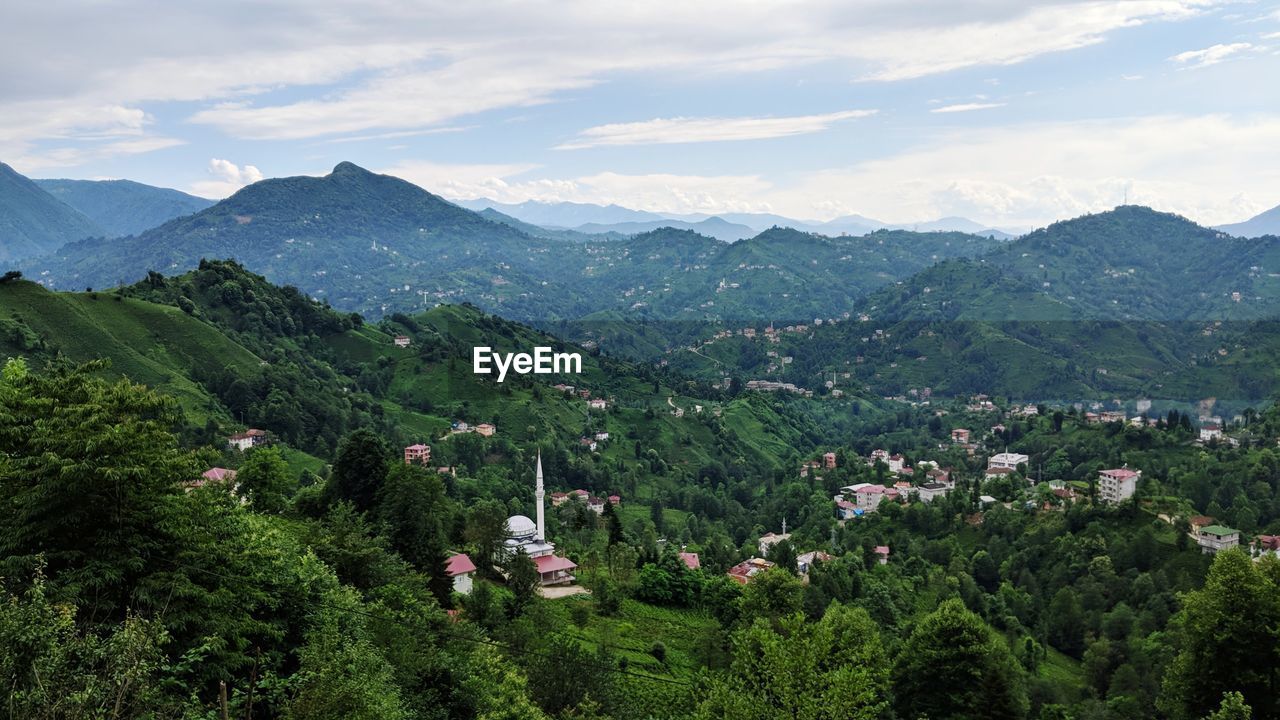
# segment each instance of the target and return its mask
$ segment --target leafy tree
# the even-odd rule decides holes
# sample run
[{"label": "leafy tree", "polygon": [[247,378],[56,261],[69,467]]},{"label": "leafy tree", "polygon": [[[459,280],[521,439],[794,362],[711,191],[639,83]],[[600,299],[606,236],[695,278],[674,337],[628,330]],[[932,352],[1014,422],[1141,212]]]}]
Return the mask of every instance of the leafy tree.
[{"label": "leafy tree", "polygon": [[403,557],[428,576],[432,592],[443,606],[451,605],[452,581],[446,573],[446,554],[447,540],[444,529],[450,524],[452,508],[445,494],[444,484],[439,476],[416,466],[398,464],[391,469],[379,494],[376,515],[386,528],[392,547]]},{"label": "leafy tree", "polygon": [[1080,657],[1084,649],[1084,614],[1075,591],[1071,588],[1062,587],[1053,597],[1048,610],[1048,638],[1050,643],[1059,650],[1074,657]]},{"label": "leafy tree", "polygon": [[351,502],[361,512],[372,509],[377,493],[387,477],[389,451],[386,444],[379,435],[368,429],[360,429],[348,435],[340,445],[330,481],[333,493],[337,499]]},{"label": "leafy tree", "polygon": [[284,511],[287,505],[286,497],[292,484],[289,475],[289,469],[278,448],[272,446],[256,448],[250,451],[244,463],[237,473],[236,480],[241,494],[250,500],[255,510],[262,512],[277,514]]},{"label": "leafy tree", "polygon": [[771,568],[755,575],[743,589],[740,605],[742,618],[747,622],[751,622],[758,618],[774,620],[792,615],[802,610],[803,586],[799,579],[784,570],[777,568]]},{"label": "leafy tree", "polygon": [[84,598],[83,608],[90,619],[121,618],[140,579],[155,569],[156,561],[170,556],[180,540],[167,532],[164,520],[181,482],[198,477],[201,465],[194,454],[180,451],[168,429],[179,421],[173,400],[123,380],[112,385],[89,374],[105,368],[100,362],[79,367],[58,364],[41,374],[28,372],[24,364],[11,359],[0,378],[0,497],[5,509],[0,515],[0,556],[9,574],[26,575],[38,554],[46,559],[51,585],[70,596]]},{"label": "leafy tree", "polygon": [[1280,590],[1275,581],[1278,574],[1275,561],[1267,561],[1262,570],[1242,550],[1217,553],[1203,588],[1187,594],[1177,618],[1181,631],[1181,648],[1164,676],[1161,705],[1166,712],[1178,718],[1193,718],[1214,711],[1225,692],[1239,692],[1260,718],[1274,718],[1280,709]]},{"label": "leafy tree", "polygon": [[507,574],[507,586],[513,595],[510,613],[513,617],[522,614],[537,596],[537,590],[540,584],[540,577],[534,562],[521,548],[506,562],[505,567]]},{"label": "leafy tree", "polygon": [[476,503],[468,514],[465,525],[465,536],[474,549],[473,559],[481,569],[492,569],[500,560],[499,554],[507,534],[506,526],[507,514],[505,506],[500,502],[493,500],[483,500]]},{"label": "leafy tree", "polygon": [[1014,719],[1024,717],[1028,701],[1022,688],[1021,673],[1007,646],[978,616],[967,610],[958,599],[944,601],[939,608],[922,619],[903,645],[893,669],[896,709],[901,717]]},{"label": "leafy tree", "polygon": [[1218,709],[1203,719],[1206,720],[1252,720],[1252,711],[1249,705],[1245,703],[1244,698],[1239,692],[1226,692]]},{"label": "leafy tree", "polygon": [[781,619],[776,630],[762,618],[734,635],[733,661],[729,673],[713,677],[694,715],[699,720],[779,720],[795,718],[810,720],[876,719],[887,715],[889,708],[887,659],[875,625],[863,609],[833,606],[818,623],[807,623],[799,613]]}]

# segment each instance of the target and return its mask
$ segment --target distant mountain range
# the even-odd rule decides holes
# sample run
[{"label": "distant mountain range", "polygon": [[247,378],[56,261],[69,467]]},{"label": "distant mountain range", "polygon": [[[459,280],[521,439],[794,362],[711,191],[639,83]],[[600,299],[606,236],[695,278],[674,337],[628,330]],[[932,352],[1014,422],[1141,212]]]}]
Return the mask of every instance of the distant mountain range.
[{"label": "distant mountain range", "polygon": [[633,210],[614,205],[604,206],[570,202],[547,203],[532,201],[516,204],[505,204],[485,199],[457,201],[459,205],[478,211],[490,208],[521,221],[546,228],[570,229],[591,234],[612,232],[630,234],[666,227],[691,230],[728,242],[752,236],[772,227],[787,227],[801,231],[832,236],[846,235],[859,236],[882,229],[910,230],[920,232],[964,232],[1007,240],[1022,234],[989,227],[962,217],[949,217],[921,223],[892,224],[858,215],[843,216],[829,221],[800,220],[770,213],[672,214]]},{"label": "distant mountain range", "polygon": [[573,320],[604,312],[630,319],[720,321],[729,318],[813,318],[843,311],[852,301],[888,283],[902,280],[942,259],[980,255],[1000,245],[998,241],[966,234],[883,231],[862,238],[829,238],[788,229],[774,229],[731,245],[691,231],[666,227],[634,235],[593,235],[528,226],[495,211],[472,212],[397,178],[371,173],[350,163],[340,163],[329,176],[263,180],[194,215],[178,218],[136,236],[117,240],[92,239],[68,244],[53,254],[23,265],[30,275],[59,288],[107,287],[138,280],[150,269],[169,274],[193,268],[203,258],[233,258],[275,282],[292,285],[339,308],[377,315],[446,302],[467,301],[515,319],[531,321]]},{"label": "distant mountain range", "polygon": [[89,218],[109,237],[120,237],[137,234],[174,218],[192,214],[213,205],[215,201],[190,195],[176,190],[156,187],[127,180],[96,181],[60,179],[40,179],[34,181],[39,187]]},{"label": "distant mountain range", "polygon": [[0,163],[0,260],[13,261],[49,253],[68,242],[102,234],[102,229],[82,213],[44,191],[39,186],[4,163]]},{"label": "distant mountain range", "polygon": [[1269,235],[1280,236],[1280,205],[1242,222],[1218,226],[1216,229],[1238,237],[1253,238]]}]

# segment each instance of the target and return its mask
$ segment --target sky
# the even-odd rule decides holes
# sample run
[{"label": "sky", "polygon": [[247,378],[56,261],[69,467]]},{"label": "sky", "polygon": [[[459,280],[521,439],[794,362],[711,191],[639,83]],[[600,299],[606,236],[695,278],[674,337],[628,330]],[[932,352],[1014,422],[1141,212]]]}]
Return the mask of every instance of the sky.
[{"label": "sky", "polygon": [[1280,3],[1221,0],[1030,1],[1026,0],[700,0],[689,1],[469,0],[465,2],[225,0],[216,3],[139,0],[9,1],[0,6],[0,159],[30,177],[127,178],[219,199],[260,178],[325,174],[341,160],[404,178],[446,198],[591,202],[668,213],[774,212],[806,221],[856,214],[893,223],[960,215],[991,226],[1024,229],[1129,202],[1148,205],[1208,224],[1233,223],[1280,204]]}]

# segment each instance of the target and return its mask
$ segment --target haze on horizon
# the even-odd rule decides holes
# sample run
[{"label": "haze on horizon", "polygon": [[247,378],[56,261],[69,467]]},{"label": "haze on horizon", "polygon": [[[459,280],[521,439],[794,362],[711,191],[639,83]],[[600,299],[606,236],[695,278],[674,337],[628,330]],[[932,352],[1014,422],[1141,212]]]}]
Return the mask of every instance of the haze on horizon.
[{"label": "haze on horizon", "polygon": [[326,172],[341,159],[402,177],[450,199],[599,203],[667,213],[770,212],[822,221],[853,212],[892,223],[959,215],[998,227],[1030,227],[1127,202],[1179,213],[1207,225],[1241,221],[1280,201],[1280,3],[1225,0],[1164,0],[1024,2],[998,0],[962,7],[934,0],[764,3],[453,3],[229,2],[207,7],[140,1],[7,4],[0,12],[0,104],[0,160],[34,177],[127,178],[217,198],[261,178]]}]

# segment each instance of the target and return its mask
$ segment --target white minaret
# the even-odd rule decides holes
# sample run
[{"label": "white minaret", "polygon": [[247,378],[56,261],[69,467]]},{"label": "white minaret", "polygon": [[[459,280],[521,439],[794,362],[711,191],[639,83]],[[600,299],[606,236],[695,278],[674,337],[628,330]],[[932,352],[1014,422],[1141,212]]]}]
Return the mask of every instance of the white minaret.
[{"label": "white minaret", "polygon": [[536,483],[535,494],[537,506],[536,511],[537,536],[539,540],[545,540],[544,511],[544,494],[543,473],[540,454],[540,449],[537,456],[536,475]]}]

